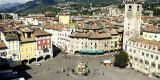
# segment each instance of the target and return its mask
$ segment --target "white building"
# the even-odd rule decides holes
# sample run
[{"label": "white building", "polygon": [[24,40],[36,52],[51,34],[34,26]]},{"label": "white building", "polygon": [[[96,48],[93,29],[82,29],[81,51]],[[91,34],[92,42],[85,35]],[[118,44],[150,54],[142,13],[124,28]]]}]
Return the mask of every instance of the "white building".
[{"label": "white building", "polygon": [[123,48],[129,55],[130,62],[130,66],[136,70],[140,71],[148,75],[153,74],[160,73],[160,41],[160,30],[159,28],[150,26],[151,27],[145,27],[143,31],[142,35],[140,34],[141,30],[141,15],[142,5],[138,2],[134,0],[126,0],[125,3],[125,14],[124,25],[123,44]]},{"label": "white building", "polygon": [[160,29],[153,27],[149,27],[151,28],[145,28],[144,32],[143,30],[143,35],[141,37],[137,38],[132,38],[128,41],[127,46],[127,51],[130,57],[131,68],[132,66],[133,68],[142,72],[146,74],[149,74],[160,73],[160,53],[159,55],[160,51],[160,41],[159,43],[160,39],[159,37],[160,33]]},{"label": "white building", "polygon": [[19,21],[21,21],[25,24],[23,25],[29,26],[27,25],[36,26],[43,24],[43,21],[37,20],[36,18],[28,17],[24,18],[23,17],[19,18]]},{"label": "white building", "polygon": [[71,40],[70,41],[69,50],[70,54],[74,54],[78,53],[85,54],[102,54],[107,53],[111,51],[115,51],[121,49],[121,47],[119,45],[120,38],[119,38],[120,36],[117,30],[113,29],[108,29],[110,28],[104,29],[106,28],[102,25],[98,23],[93,23],[95,22],[87,24],[81,29],[83,30],[79,30],[75,32],[73,32],[70,36]]},{"label": "white building", "polygon": [[15,61],[16,60],[20,60],[20,44],[18,34],[16,30],[8,29],[4,31],[2,35],[2,39],[5,43],[8,48],[7,51],[7,58],[9,59],[13,59]]},{"label": "white building", "polygon": [[67,48],[69,44],[70,40],[69,34],[70,35],[73,31],[74,33],[75,29],[68,28],[58,29],[47,28],[43,30],[51,34],[52,34],[52,41],[54,45],[61,48],[66,52],[68,52],[68,49]]}]

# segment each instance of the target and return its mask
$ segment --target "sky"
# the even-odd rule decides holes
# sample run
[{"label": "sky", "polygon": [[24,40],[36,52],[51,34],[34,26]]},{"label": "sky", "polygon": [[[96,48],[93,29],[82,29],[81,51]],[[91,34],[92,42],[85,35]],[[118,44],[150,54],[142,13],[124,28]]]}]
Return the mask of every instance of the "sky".
[{"label": "sky", "polygon": [[11,3],[16,3],[14,2],[23,3],[28,1],[32,1],[30,0],[0,0],[0,4]]}]

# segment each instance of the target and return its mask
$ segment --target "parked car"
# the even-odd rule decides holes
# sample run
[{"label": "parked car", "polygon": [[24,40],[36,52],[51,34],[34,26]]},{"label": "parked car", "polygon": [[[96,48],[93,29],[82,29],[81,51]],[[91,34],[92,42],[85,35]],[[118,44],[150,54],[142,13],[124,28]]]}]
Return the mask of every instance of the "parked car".
[{"label": "parked car", "polygon": [[40,63],[35,64],[38,66],[39,66],[42,64]]}]

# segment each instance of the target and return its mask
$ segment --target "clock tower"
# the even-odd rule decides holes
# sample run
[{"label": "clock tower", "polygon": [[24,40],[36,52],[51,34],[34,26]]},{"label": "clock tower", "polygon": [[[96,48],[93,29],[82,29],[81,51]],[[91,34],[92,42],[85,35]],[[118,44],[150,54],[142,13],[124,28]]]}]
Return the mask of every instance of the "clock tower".
[{"label": "clock tower", "polygon": [[127,46],[126,44],[129,39],[130,38],[134,38],[139,36],[140,35],[141,23],[141,18],[142,6],[141,2],[140,2],[137,0],[124,0],[125,8],[124,21],[124,25],[123,40],[123,49],[126,50]]}]

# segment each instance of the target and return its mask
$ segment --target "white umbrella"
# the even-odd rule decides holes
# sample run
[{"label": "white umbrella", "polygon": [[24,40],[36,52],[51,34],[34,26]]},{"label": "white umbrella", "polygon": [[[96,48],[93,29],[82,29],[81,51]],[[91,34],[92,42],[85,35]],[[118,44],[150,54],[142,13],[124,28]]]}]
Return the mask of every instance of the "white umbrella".
[{"label": "white umbrella", "polygon": [[112,62],[109,60],[104,60],[103,63],[108,64]]}]

